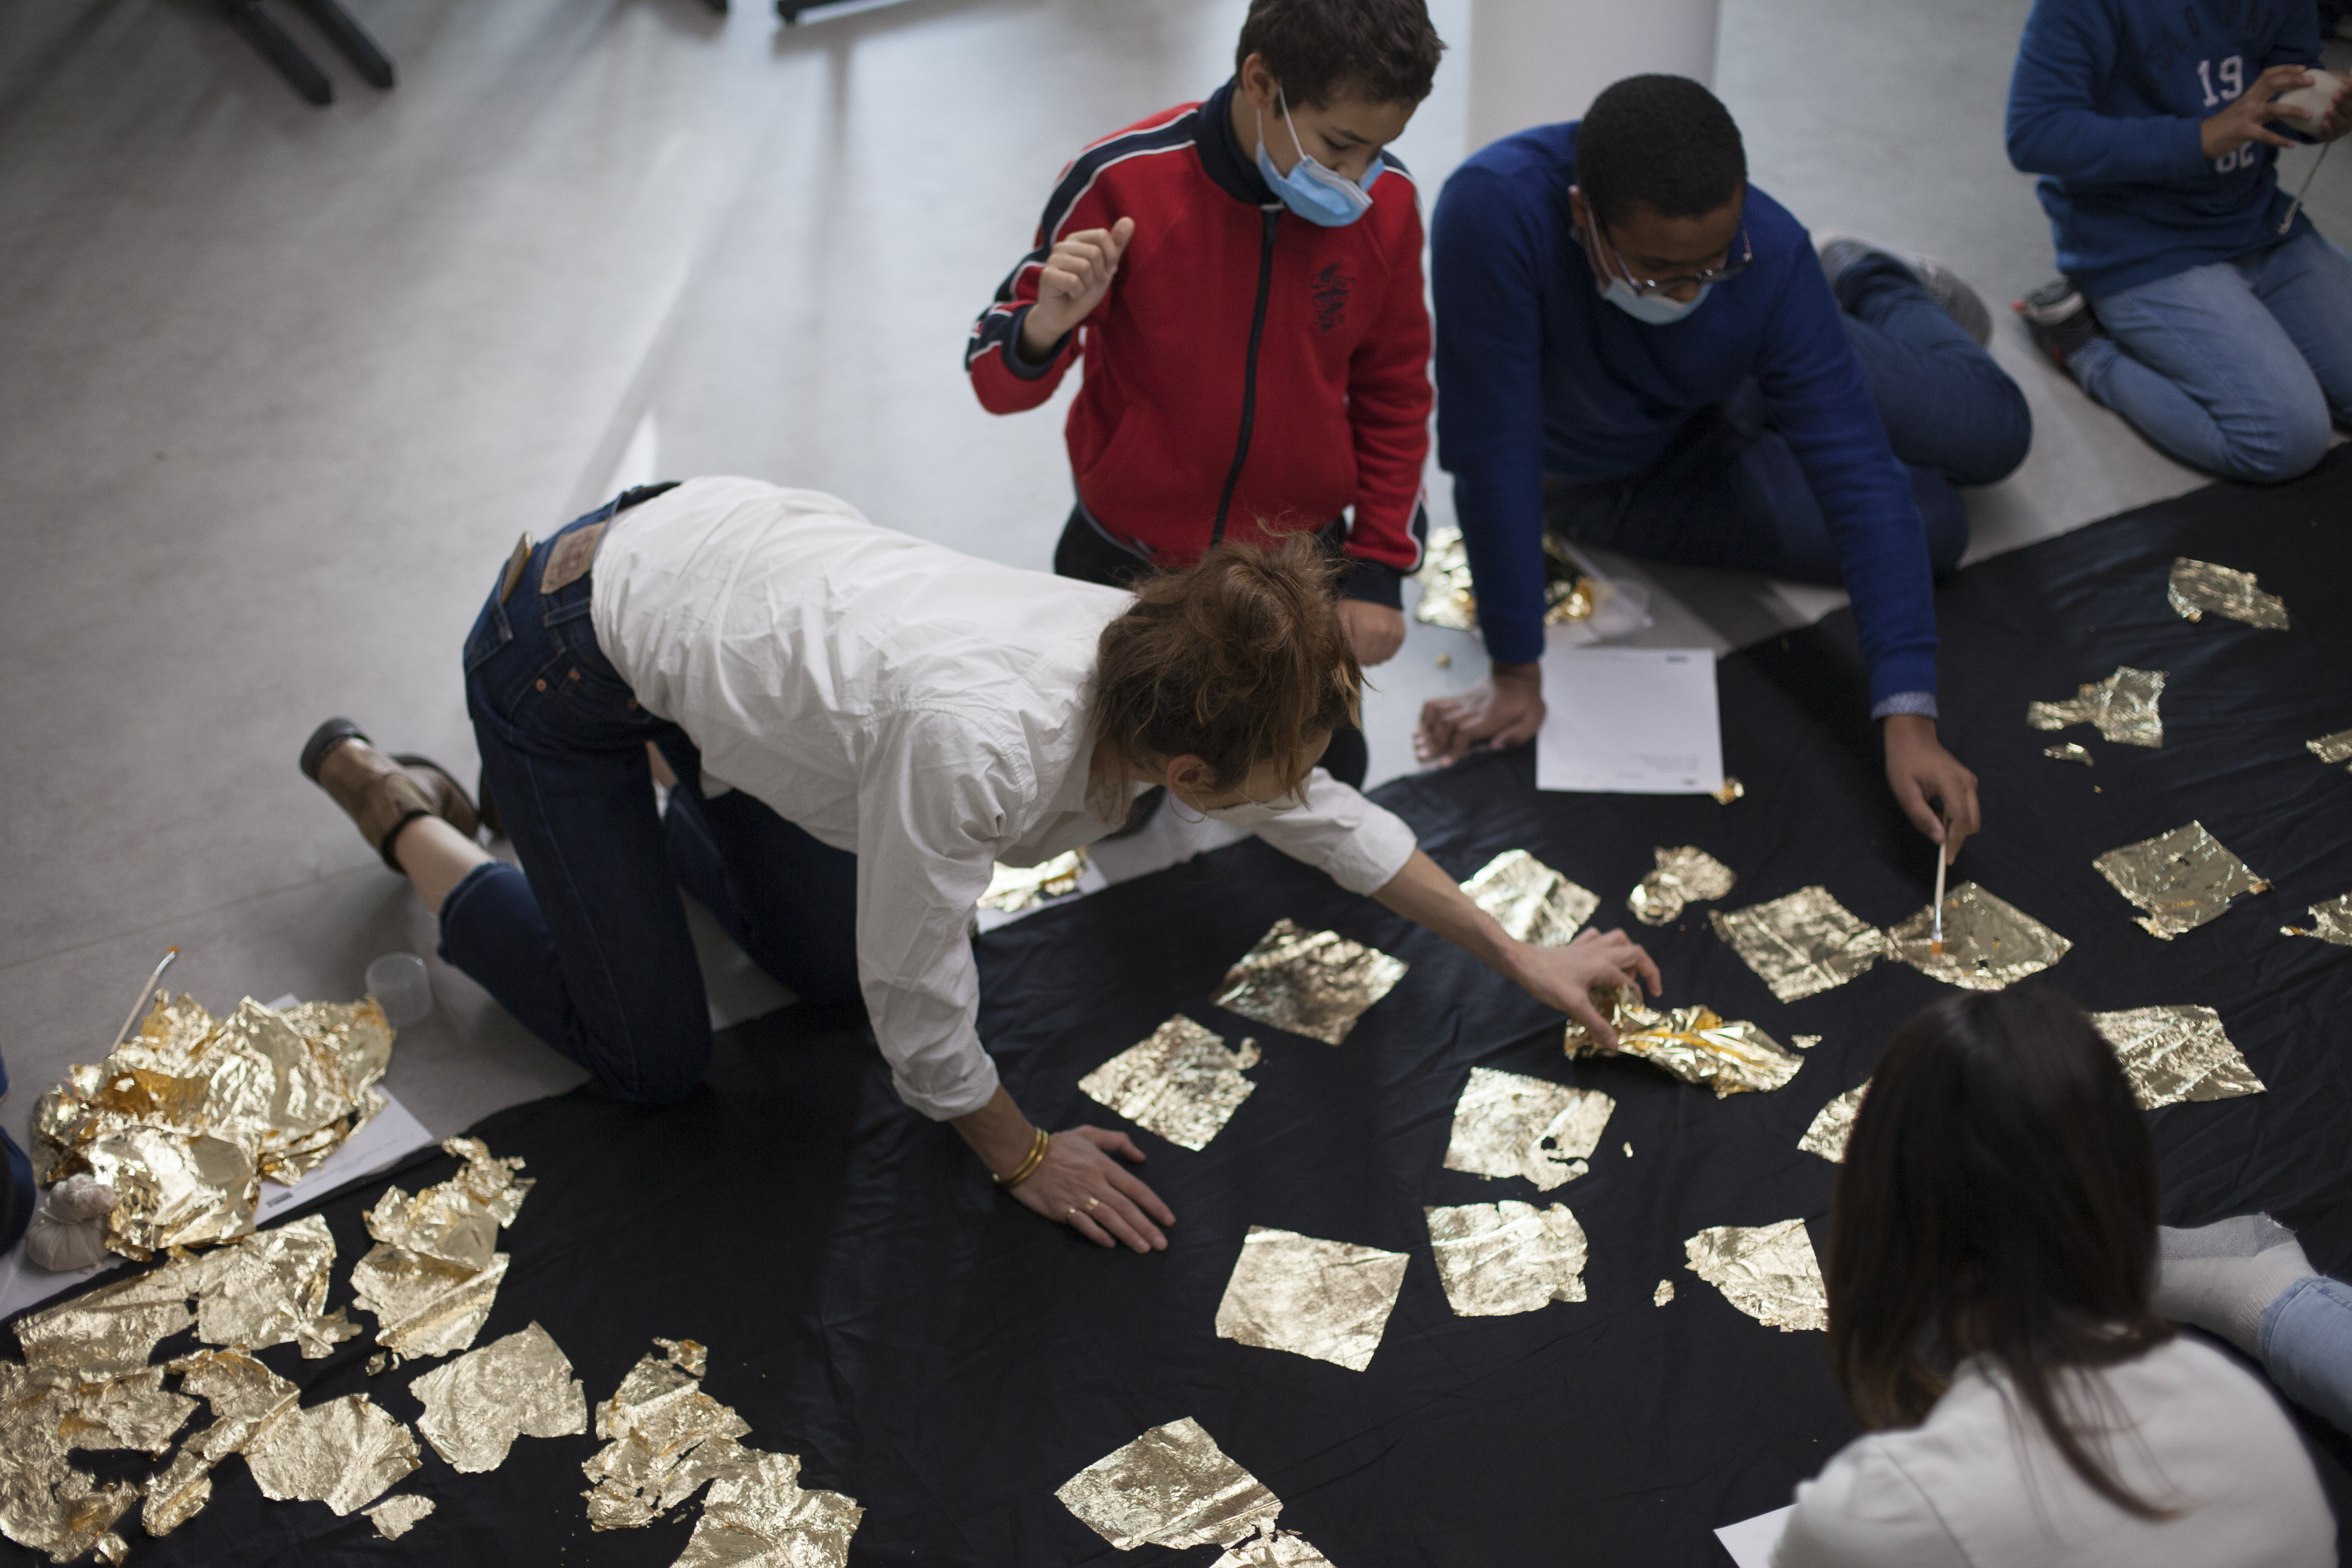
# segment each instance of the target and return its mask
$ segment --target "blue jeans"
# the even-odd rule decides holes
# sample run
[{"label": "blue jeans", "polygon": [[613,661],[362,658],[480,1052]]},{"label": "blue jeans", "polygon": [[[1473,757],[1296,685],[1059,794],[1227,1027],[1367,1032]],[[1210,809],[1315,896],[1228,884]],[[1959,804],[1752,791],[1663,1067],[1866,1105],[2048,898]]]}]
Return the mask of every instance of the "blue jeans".
[{"label": "blue jeans", "polygon": [[[1732,567],[1835,584],[1843,582],[1839,556],[1818,502],[1759,386],[1752,378],[1725,404],[1693,415],[1660,461],[1628,483],[1547,487],[1547,511],[1552,527],[1583,540],[1634,556],[1686,564]],[[1956,566],[1968,547],[1969,521],[1958,487],[1995,483],[2021,463],[2032,440],[2031,415],[2021,392],[1982,349],[1935,303],[1906,267],[1890,258],[1874,258],[1848,267],[1837,284],[1844,327],[1895,456],[1905,463],[1926,529],[1931,564],[1939,573]]]},{"label": "blue jeans", "polygon": [[2317,1276],[2290,1286],[2265,1311],[2259,1326],[2257,1342],[2263,1364],[2285,1394],[2347,1434],[2352,1434],[2352,1285]]},{"label": "blue jeans", "polygon": [[[712,1047],[708,1004],[678,888],[706,903],[751,957],[805,1003],[840,1005],[857,995],[855,931],[856,857],[821,843],[740,791],[705,795],[698,751],[680,728],[645,711],[597,646],[590,616],[593,573],[548,595],[538,588],[553,538],[538,545],[507,604],[494,588],[465,645],[466,687],[485,780],[522,868],[494,861],[469,873],[446,899],[439,915],[441,956],[481,984],[535,1035],[590,1071],[614,1097],[647,1105],[677,1101],[701,1081]],[[665,813],[656,810],[646,742],[656,743],[678,779]],[[617,501],[571,524],[565,533],[613,516]]]},{"label": "blue jeans", "polygon": [[2352,257],[2310,229],[2282,244],[2092,300],[2110,341],[2095,341],[2073,355],[2068,367],[2084,389],[2179,461],[2231,478],[2257,483],[2291,480],[2315,466],[2328,447],[2331,421],[2352,424]]}]

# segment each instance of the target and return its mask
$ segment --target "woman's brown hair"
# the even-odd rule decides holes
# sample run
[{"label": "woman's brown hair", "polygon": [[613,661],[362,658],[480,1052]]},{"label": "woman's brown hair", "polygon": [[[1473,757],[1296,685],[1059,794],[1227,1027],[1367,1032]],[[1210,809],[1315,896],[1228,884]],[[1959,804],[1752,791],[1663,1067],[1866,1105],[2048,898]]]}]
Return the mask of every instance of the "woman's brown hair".
[{"label": "woman's brown hair", "polygon": [[1150,576],[1136,584],[1136,603],[1100,634],[1091,730],[1097,740],[1089,773],[1088,805],[1108,822],[1122,818],[1130,770],[1166,757],[1198,755],[1211,771],[1211,790],[1234,788],[1262,761],[1279,763],[1286,791],[1296,790],[1312,766],[1319,736],[1357,717],[1361,675],[1333,603],[1334,558],[1310,536],[1294,533],[1270,547],[1220,543],[1189,571]]},{"label": "woman's brown hair", "polygon": [[2014,1394],[2081,1479],[2117,1507],[2146,1519],[2168,1514],[2123,1486],[2113,1468],[2097,1393],[2073,1373],[2132,1360],[2169,1339],[2174,1331],[2150,1310],[2157,1241],[2158,1179],[2152,1146],[2115,1052],[2076,1005],[2057,993],[2040,989],[1958,995],[1925,1009],[1895,1037],[1875,1071],[1853,1131],[1834,1195],[1827,1273],[1830,1359],[1846,1400],[1865,1429],[1916,1425],[1948,1386],[1948,1368],[1972,1354],[1998,1363]]}]

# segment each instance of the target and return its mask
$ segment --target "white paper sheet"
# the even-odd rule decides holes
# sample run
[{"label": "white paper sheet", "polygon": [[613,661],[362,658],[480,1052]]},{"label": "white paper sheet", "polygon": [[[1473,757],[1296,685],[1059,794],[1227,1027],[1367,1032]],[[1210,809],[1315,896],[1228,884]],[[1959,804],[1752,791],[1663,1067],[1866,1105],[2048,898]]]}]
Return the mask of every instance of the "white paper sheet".
[{"label": "white paper sheet", "polygon": [[1794,1504],[1717,1529],[1715,1534],[1738,1568],[1770,1568],[1771,1560],[1793,1510]]},{"label": "white paper sheet", "polygon": [[1600,647],[1548,648],[1542,661],[1543,693],[1549,712],[1538,738],[1538,786],[1546,790],[1607,793],[1710,794],[1721,786],[1723,773],[1715,656],[1710,650]]}]

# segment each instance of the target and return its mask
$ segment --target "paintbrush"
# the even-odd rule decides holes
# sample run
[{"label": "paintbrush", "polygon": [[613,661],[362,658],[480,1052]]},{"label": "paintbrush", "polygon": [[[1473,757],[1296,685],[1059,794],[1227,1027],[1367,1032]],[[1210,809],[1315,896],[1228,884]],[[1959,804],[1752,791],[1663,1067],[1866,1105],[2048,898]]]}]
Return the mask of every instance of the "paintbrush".
[{"label": "paintbrush", "polygon": [[1941,956],[1944,950],[1944,910],[1946,879],[1948,862],[1944,845],[1938,844],[1936,847],[1937,867],[1933,910],[1933,927],[1930,950],[1932,955]]},{"label": "paintbrush", "polygon": [[110,1049],[120,1046],[137,1022],[149,999],[153,994],[163,974],[178,955],[179,950],[175,944],[168,949],[149,977]]}]

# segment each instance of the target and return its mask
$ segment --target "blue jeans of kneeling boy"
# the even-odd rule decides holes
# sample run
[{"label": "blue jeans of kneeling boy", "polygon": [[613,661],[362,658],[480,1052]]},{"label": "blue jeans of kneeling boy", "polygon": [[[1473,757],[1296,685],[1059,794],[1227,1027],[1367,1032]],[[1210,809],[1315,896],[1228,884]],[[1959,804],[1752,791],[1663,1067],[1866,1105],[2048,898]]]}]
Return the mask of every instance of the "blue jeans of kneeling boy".
[{"label": "blue jeans of kneeling boy", "polygon": [[[705,795],[698,752],[681,729],[644,710],[596,643],[590,614],[593,573],[547,595],[539,587],[553,539],[540,543],[504,605],[494,587],[465,646],[466,687],[485,780],[522,868],[494,862],[471,871],[446,898],[439,913],[441,956],[477,982],[538,1037],[588,1070],[617,1099],[653,1105],[678,1100],[703,1079],[711,1048],[709,1009],[678,889],[702,900],[753,960],[804,1003],[842,1004],[857,995],[855,934],[856,856],[823,844],[741,791]],[[656,743],[679,782],[658,811],[646,744]],[[563,534],[612,517],[617,500],[570,524]]]}]

